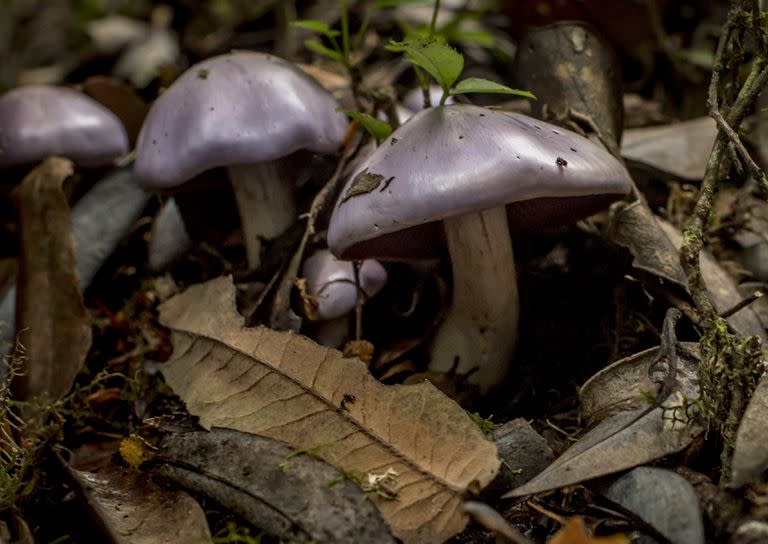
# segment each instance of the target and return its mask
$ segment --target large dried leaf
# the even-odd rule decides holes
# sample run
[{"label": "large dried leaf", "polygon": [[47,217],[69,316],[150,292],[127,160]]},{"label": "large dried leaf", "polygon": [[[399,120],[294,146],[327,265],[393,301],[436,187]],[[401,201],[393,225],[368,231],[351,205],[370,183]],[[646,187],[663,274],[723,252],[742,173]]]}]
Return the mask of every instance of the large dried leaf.
[{"label": "large dried leaf", "polygon": [[154,483],[144,474],[134,469],[112,466],[97,473],[80,471],[67,467],[75,486],[87,503],[89,511],[110,542],[117,544],[187,544],[197,542],[210,542],[210,533],[205,515],[199,504],[185,492],[167,490]]},{"label": "large dried leaf", "polygon": [[219,426],[271,437],[298,449],[311,450],[324,460],[349,473],[365,477],[392,470],[396,473],[391,488],[396,494],[396,500],[374,499],[396,536],[407,542],[441,542],[462,530],[468,519],[461,509],[461,496],[469,487],[478,489],[490,483],[499,468],[495,445],[486,439],[468,415],[457,405],[428,383],[406,386],[386,386],[373,379],[364,364],[357,359],[344,359],[339,352],[325,348],[293,333],[273,331],[263,327],[248,329],[235,308],[235,289],[230,278],[221,278],[191,288],[160,306],[160,321],[173,330],[174,356],[162,369],[166,380],[204,427]]},{"label": "large dried leaf", "polygon": [[47,160],[29,173],[16,190],[16,197],[19,210],[21,245],[18,285],[17,329],[26,331],[21,337],[21,343],[26,347],[27,363],[24,375],[14,381],[17,397],[23,399],[43,394],[56,398],[66,395],[83,364],[91,344],[91,332],[89,318],[78,287],[72,230],[69,207],[61,186],[63,181],[72,173],[73,167],[69,160],[54,157]]},{"label": "large dried leaf", "polygon": [[358,486],[329,464],[310,455],[296,455],[294,450],[272,439],[227,429],[215,429],[211,431],[178,433],[164,437],[155,460],[156,474],[197,493],[211,498],[262,530],[287,542],[334,542],[338,544],[393,544],[394,540],[377,509]]}]

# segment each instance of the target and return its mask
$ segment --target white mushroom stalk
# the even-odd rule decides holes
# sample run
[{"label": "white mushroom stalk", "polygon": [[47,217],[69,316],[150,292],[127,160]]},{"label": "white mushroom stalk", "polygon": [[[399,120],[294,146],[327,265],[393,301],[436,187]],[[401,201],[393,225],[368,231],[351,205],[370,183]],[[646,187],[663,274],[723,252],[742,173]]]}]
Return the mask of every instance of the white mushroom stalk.
[{"label": "white mushroom stalk", "polygon": [[228,166],[228,171],[240,215],[249,268],[258,269],[260,265],[260,258],[263,241],[272,240],[287,230],[293,223],[296,217],[296,207],[294,195],[294,184],[286,168],[281,168],[281,161],[267,161],[252,164]]},{"label": "white mushroom stalk", "polygon": [[443,220],[453,276],[452,304],[432,344],[431,370],[447,372],[453,369],[463,374],[471,373],[473,382],[483,385],[494,385],[501,382],[508,368],[516,346],[519,314],[519,302],[512,245],[505,207],[501,206],[480,212]]},{"label": "white mushroom stalk", "polygon": [[193,242],[190,237],[175,198],[169,198],[163,205],[155,217],[152,226],[148,251],[148,264],[151,271],[158,272],[166,269],[177,259],[192,249]]}]

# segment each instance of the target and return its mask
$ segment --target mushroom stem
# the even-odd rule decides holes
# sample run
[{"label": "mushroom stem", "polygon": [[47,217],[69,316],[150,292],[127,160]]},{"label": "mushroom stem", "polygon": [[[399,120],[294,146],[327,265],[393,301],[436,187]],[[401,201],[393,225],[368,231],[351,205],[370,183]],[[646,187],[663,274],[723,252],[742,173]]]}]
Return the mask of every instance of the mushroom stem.
[{"label": "mushroom stem", "polygon": [[453,272],[453,294],[451,306],[434,339],[430,370],[447,372],[454,368],[454,361],[458,358],[457,372],[464,373],[478,369],[469,376],[469,381],[480,386],[484,391],[501,382],[506,373],[516,344],[519,312],[519,303],[512,246],[504,205],[496,208],[444,220],[444,226]]},{"label": "mushroom stem", "polygon": [[296,216],[296,208],[294,198],[293,179],[288,179],[277,161],[269,161],[228,167],[229,178],[233,188],[241,219],[249,268],[253,270],[259,267],[262,240],[274,239],[290,227]]}]

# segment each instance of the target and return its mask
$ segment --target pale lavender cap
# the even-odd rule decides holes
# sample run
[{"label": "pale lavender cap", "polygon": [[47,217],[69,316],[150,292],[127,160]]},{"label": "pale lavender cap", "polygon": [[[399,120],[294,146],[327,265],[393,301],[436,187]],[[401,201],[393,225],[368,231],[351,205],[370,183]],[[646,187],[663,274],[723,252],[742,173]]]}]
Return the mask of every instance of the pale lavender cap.
[{"label": "pale lavender cap", "polygon": [[523,115],[459,104],[448,107],[431,108],[417,114],[397,130],[357,167],[343,189],[331,219],[328,234],[329,247],[334,254],[346,259],[414,257],[420,251],[433,249],[440,240],[442,219],[480,211],[507,204],[514,231],[575,221],[629,192],[632,182],[624,166],[605,150],[579,135],[561,128]]},{"label": "pale lavender cap", "polygon": [[[319,320],[330,320],[345,315],[354,309],[357,296],[353,263],[336,259],[328,250],[318,250],[304,262],[302,270],[307,282],[310,294],[316,297],[317,304],[316,315]],[[384,286],[387,280],[387,273],[384,267],[377,261],[369,259],[363,261],[360,267],[359,274],[360,285],[365,295],[369,298],[377,294]]]},{"label": "pale lavender cap", "polygon": [[53,155],[64,156],[80,166],[91,167],[106,165],[129,151],[128,137],[120,120],[109,110],[91,98],[71,88],[40,85],[30,85],[14,89],[0,97],[0,167],[20,166],[35,163]]},{"label": "pale lavender cap", "polygon": [[319,83],[294,65],[278,57],[256,52],[236,52],[211,58],[192,66],[157,99],[146,118],[137,142],[135,169],[137,179],[145,188],[167,188],[178,185],[211,168],[276,160],[299,150],[306,150],[318,153],[335,153],[343,142],[348,124],[346,115],[336,111],[338,103]]}]

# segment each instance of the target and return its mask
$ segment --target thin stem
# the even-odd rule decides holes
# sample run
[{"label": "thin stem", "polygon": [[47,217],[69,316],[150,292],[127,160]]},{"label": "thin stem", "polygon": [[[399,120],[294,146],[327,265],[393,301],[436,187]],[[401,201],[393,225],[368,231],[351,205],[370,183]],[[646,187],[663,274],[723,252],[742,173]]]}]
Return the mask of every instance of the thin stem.
[{"label": "thin stem", "polygon": [[341,17],[341,26],[343,50],[343,57],[345,61],[345,64],[348,68],[350,64],[350,40],[348,14],[348,0],[342,0]]},{"label": "thin stem", "polygon": [[430,25],[429,35],[430,37],[434,36],[435,31],[436,27],[437,18],[440,7],[440,0],[435,0],[435,3],[431,20]]}]

